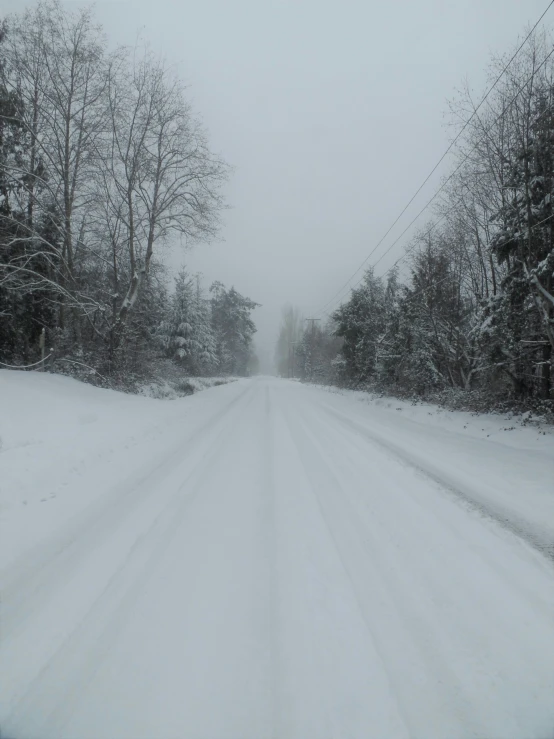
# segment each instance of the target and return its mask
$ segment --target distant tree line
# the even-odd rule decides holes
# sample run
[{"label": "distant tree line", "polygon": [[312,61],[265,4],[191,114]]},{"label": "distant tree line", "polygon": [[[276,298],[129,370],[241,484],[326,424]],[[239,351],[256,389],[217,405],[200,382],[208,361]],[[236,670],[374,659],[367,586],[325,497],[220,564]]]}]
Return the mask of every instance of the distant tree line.
[{"label": "distant tree line", "polygon": [[284,377],[294,377],[295,362],[298,345],[302,337],[304,321],[299,311],[291,305],[288,305],[283,308],[280,330],[275,349],[274,363],[278,374]]},{"label": "distant tree line", "polygon": [[96,24],[90,9],[68,12],[55,0],[42,0],[34,7],[0,23],[0,363],[25,366],[41,360],[41,334],[57,370],[87,368],[97,375],[117,381],[142,373],[150,360],[166,352],[194,372],[245,372],[251,337],[255,329],[248,315],[256,304],[217,283],[207,301],[199,286],[193,300],[188,297],[190,280],[184,273],[178,278],[175,296],[169,293],[163,259],[164,248],[173,243],[186,247],[215,237],[223,204],[220,190],[230,168],[209,149],[206,134],[187,101],[182,83],[168,66],[145,48],[109,50],[101,27]]},{"label": "distant tree line", "polygon": [[[398,263],[381,278],[370,268],[348,299],[330,314],[328,326],[306,327],[300,344],[295,345],[296,364],[302,377],[352,385],[368,384],[392,392],[424,396],[453,390],[497,403],[509,400],[552,407],[554,397],[553,368],[554,328],[554,245],[553,222],[554,172],[554,63],[552,39],[545,34],[533,35],[462,133],[453,169],[444,181],[433,219],[416,237]],[[476,109],[468,88],[450,105],[455,125],[461,128]],[[491,65],[490,78],[496,78],[507,61],[499,58]],[[400,279],[400,270],[407,265],[407,276]]]}]

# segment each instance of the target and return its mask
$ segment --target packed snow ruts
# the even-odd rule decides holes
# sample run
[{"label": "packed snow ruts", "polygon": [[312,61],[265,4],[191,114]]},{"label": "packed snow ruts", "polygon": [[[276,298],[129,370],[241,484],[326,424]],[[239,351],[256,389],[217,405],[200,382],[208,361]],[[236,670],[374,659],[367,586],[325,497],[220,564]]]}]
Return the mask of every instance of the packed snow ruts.
[{"label": "packed snow ruts", "polygon": [[[0,471],[3,516],[9,536],[1,544],[6,567],[0,572],[6,633],[0,644],[0,721],[7,736],[47,739],[122,738],[134,735],[256,737],[272,734],[297,738],[334,735],[399,737],[544,736],[553,724],[554,656],[554,573],[550,562],[517,536],[460,502],[429,476],[440,463],[459,488],[486,502],[503,500],[513,519],[548,525],[552,517],[553,438],[524,427],[503,434],[499,417],[436,413],[406,404],[403,413],[381,401],[360,402],[361,393],[339,394],[312,386],[266,378],[240,380],[170,403],[97,389],[66,378],[41,374],[1,372],[0,400],[15,423],[1,425]],[[401,446],[413,456],[401,461],[396,452]]]}]

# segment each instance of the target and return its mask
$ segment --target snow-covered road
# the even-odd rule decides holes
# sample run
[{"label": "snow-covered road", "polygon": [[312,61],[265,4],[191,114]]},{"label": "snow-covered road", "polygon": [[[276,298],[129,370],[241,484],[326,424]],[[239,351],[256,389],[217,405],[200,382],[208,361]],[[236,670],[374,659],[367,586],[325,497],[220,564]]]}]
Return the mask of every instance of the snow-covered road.
[{"label": "snow-covered road", "polygon": [[297,383],[259,377],[212,390],[176,405],[166,429],[127,452],[135,462],[81,508],[10,558],[1,572],[0,715],[3,739],[220,739],[469,738],[543,739],[554,735],[554,573],[551,544],[554,531],[554,464],[548,448],[506,438],[482,439]]}]

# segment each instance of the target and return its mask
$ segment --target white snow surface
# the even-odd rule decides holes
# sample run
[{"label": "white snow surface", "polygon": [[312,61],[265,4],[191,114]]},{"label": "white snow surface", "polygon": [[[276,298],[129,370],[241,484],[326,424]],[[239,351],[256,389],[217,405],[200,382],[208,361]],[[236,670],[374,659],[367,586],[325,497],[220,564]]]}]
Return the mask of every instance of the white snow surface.
[{"label": "white snow surface", "polygon": [[0,588],[2,593],[0,647],[0,734],[3,739],[344,739],[461,739],[483,737],[539,739],[554,735],[554,438],[551,433],[507,424],[506,419],[410,407],[395,401],[358,402],[360,398],[272,378],[241,380],[179,400],[161,401],[102,390],[54,375],[0,371]]},{"label": "white snow surface", "polygon": [[[159,380],[142,385],[139,389],[138,394],[149,398],[172,400],[182,397],[216,386],[235,381],[238,378],[232,377],[192,377],[184,376],[178,381]],[[180,384],[185,385],[187,389],[186,393],[179,387]]]}]

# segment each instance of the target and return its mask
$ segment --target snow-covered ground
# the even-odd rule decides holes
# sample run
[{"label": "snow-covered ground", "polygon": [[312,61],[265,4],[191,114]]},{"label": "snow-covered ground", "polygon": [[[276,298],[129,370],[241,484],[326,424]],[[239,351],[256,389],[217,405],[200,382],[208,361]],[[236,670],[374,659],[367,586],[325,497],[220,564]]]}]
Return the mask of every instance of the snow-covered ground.
[{"label": "snow-covered ground", "polygon": [[[533,420],[529,413],[522,416],[493,413],[482,414],[448,410],[429,403],[414,403],[390,397],[377,397],[365,392],[323,388],[329,395],[328,401],[323,403],[339,422],[347,425],[369,440],[381,445],[404,462],[419,468],[442,485],[531,542],[554,561],[554,428],[550,425]],[[369,408],[360,412],[358,402]]]},{"label": "snow-covered ground", "polygon": [[390,401],[360,402],[360,397],[269,378],[243,380],[171,402],[124,395],[79,384],[65,377],[0,371],[0,587],[2,595],[0,654],[0,725],[5,739],[191,737],[383,738],[547,737],[554,732],[554,436],[535,428],[513,428],[501,417],[449,413]]},{"label": "snow-covered ground", "polygon": [[0,370],[0,522],[4,525],[0,542],[0,563],[5,564],[44,536],[49,536],[58,525],[109,491],[119,479],[127,482],[133,473],[139,477],[166,451],[176,450],[180,453],[186,440],[212,418],[223,412],[226,402],[232,402],[236,393],[218,393],[214,398],[212,389],[199,395],[168,402],[97,388],[60,375]]},{"label": "snow-covered ground", "polygon": [[238,378],[228,377],[184,377],[177,380],[159,380],[147,383],[138,388],[138,394],[147,397],[158,399],[173,400],[179,397],[184,397],[203,390],[235,381]]}]

